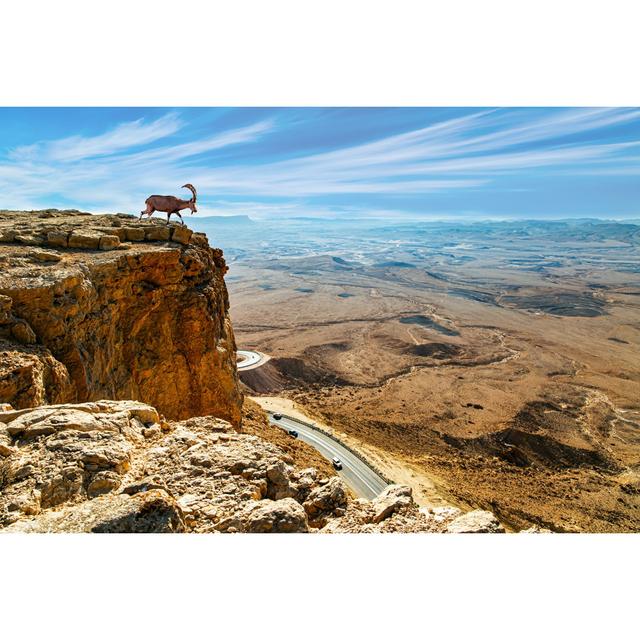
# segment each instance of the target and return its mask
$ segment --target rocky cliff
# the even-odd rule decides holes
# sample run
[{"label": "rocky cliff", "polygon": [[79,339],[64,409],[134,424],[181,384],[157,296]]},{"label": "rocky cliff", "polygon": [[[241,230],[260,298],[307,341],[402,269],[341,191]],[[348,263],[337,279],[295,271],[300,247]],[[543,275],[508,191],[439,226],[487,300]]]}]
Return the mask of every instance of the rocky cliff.
[{"label": "rocky cliff", "polygon": [[451,507],[432,510],[417,507],[408,487],[391,485],[372,502],[353,499],[333,469],[314,449],[269,424],[259,406],[243,401],[237,376],[235,342],[228,314],[229,303],[224,278],[227,269],[220,250],[210,248],[206,236],[158,220],[142,223],[127,215],[94,216],[77,212],[44,211],[27,213],[0,212],[0,530],[4,532],[467,532],[502,532],[501,524],[488,511],[465,514]]},{"label": "rocky cliff", "polygon": [[[166,421],[153,407],[139,402],[106,400],[92,403],[67,404],[12,411],[0,411],[0,532],[299,532],[499,532],[504,531],[492,514],[478,511],[463,515],[456,508],[423,509],[414,504],[409,487],[391,485],[373,502],[352,499],[338,476],[327,477],[312,467],[299,468],[294,457],[269,440],[269,430],[277,430],[258,417],[253,427],[264,437],[260,437],[209,415],[176,422]],[[295,441],[296,450],[308,446]]]},{"label": "rocky cliff", "polygon": [[18,409],[48,403],[87,401],[106,398],[140,400],[152,405],[168,418],[179,419],[201,415],[214,415],[238,425],[242,401],[237,379],[235,342],[228,314],[229,301],[223,275],[227,270],[221,251],[209,247],[206,237],[178,224],[166,225],[162,220],[140,223],[129,215],[92,215],[75,212],[0,212],[0,400]]}]

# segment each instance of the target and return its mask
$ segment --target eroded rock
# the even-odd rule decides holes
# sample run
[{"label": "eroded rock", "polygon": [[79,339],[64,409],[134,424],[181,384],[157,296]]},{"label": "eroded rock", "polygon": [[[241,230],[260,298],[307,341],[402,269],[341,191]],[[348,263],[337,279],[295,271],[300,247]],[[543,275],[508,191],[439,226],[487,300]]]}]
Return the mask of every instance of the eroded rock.
[{"label": "eroded rock", "polygon": [[[310,530],[324,532],[408,532],[443,531],[453,521],[460,530],[460,512],[422,513],[412,500],[410,488],[392,484],[374,501],[351,499],[339,477],[324,478],[314,468],[294,469],[292,458],[280,448],[257,435],[244,433],[225,421],[209,416],[167,423],[155,408],[139,402],[106,400],[0,411],[0,527],[8,531],[144,532],[151,531],[230,532],[306,532]],[[478,522],[477,512],[465,529],[497,529]]]},{"label": "eroded rock", "polygon": [[504,529],[493,513],[482,510],[474,510],[455,518],[447,528],[447,533],[504,533]]},{"label": "eroded rock", "polygon": [[389,485],[373,502],[375,507],[375,511],[371,522],[378,523],[392,515],[394,513],[412,504],[412,491],[410,487],[402,485]]},{"label": "eroded rock", "polygon": [[88,249],[92,249],[94,250],[99,248],[100,240],[100,236],[96,234],[85,233],[81,231],[73,231],[69,237],[68,242],[68,248]]},{"label": "eroded rock", "polygon": [[165,533],[185,532],[186,528],[180,508],[173,498],[161,490],[153,490],[131,496],[123,494],[107,497],[100,497],[90,501],[66,507],[58,511],[50,511],[34,519],[25,519],[0,530],[0,533],[27,533],[31,532],[46,533]]},{"label": "eroded rock", "polygon": [[118,235],[104,235],[100,237],[99,246],[99,250],[112,250],[116,248],[120,245],[120,239]]},{"label": "eroded rock", "polygon": [[345,486],[341,478],[336,476],[332,478],[325,484],[317,487],[311,491],[303,506],[311,521],[315,523],[324,524],[328,516],[339,516],[344,515],[347,504],[347,494]]},{"label": "eroded rock", "polygon": [[[163,414],[173,419],[215,414],[238,425],[242,401],[235,361],[235,341],[228,313],[228,297],[224,279],[226,267],[221,251],[210,249],[205,237],[197,244],[190,243],[191,230],[156,219],[139,224],[133,217],[107,215],[91,216],[73,212],[41,212],[0,212],[0,235],[6,242],[0,246],[0,258],[4,261],[0,282],[0,340],[10,342],[15,352],[26,346],[41,346],[47,356],[35,351],[21,358],[28,370],[20,365],[18,356],[11,358],[15,366],[0,373],[0,401],[20,406],[65,401],[88,401],[106,397],[139,399],[158,407]],[[67,376],[70,393],[54,393],[51,378]],[[115,251],[125,239],[136,241],[125,251]],[[43,244],[57,248],[56,252],[32,248]],[[56,256],[57,262],[39,260],[44,255]],[[28,379],[37,391],[30,392]],[[175,242],[168,242],[173,233]]]},{"label": "eroded rock", "polygon": [[297,502],[291,498],[284,498],[280,500],[266,500],[250,503],[239,517],[241,531],[249,533],[308,533],[308,525],[307,518],[304,508]]}]

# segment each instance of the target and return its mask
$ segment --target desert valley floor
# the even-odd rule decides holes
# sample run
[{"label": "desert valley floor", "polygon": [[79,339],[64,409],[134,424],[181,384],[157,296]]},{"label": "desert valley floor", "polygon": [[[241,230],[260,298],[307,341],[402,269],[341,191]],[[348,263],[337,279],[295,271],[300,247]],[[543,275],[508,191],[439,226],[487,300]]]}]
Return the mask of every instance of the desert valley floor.
[{"label": "desert valley floor", "polygon": [[365,452],[395,480],[411,484],[419,502],[485,507],[494,511],[506,525],[517,529],[535,524],[559,531],[640,531],[640,268],[639,263],[640,225],[596,221],[451,224],[439,223],[297,220],[264,223],[243,217],[194,219],[189,224],[208,233],[212,245],[223,247],[230,269],[227,279],[238,349],[260,349],[272,357],[264,366],[241,374],[250,393],[286,397]]}]

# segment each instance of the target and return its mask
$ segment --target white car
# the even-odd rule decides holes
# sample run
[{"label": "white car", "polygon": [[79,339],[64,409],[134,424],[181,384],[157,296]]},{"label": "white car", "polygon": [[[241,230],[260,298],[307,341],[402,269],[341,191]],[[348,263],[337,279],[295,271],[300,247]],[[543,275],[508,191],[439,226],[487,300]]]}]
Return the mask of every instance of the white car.
[{"label": "white car", "polygon": [[333,467],[337,470],[341,470],[343,466],[341,461],[339,458],[335,457],[332,458],[332,463]]}]

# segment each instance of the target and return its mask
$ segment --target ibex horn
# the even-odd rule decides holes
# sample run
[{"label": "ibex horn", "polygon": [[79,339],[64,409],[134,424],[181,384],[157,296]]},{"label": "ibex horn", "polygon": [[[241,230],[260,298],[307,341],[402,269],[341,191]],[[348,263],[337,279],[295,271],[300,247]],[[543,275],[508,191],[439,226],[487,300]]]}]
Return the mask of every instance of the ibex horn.
[{"label": "ibex horn", "polygon": [[196,199],[197,195],[196,190],[192,184],[188,183],[184,185],[180,188],[185,188],[190,189],[193,194],[193,202],[196,202]]}]

